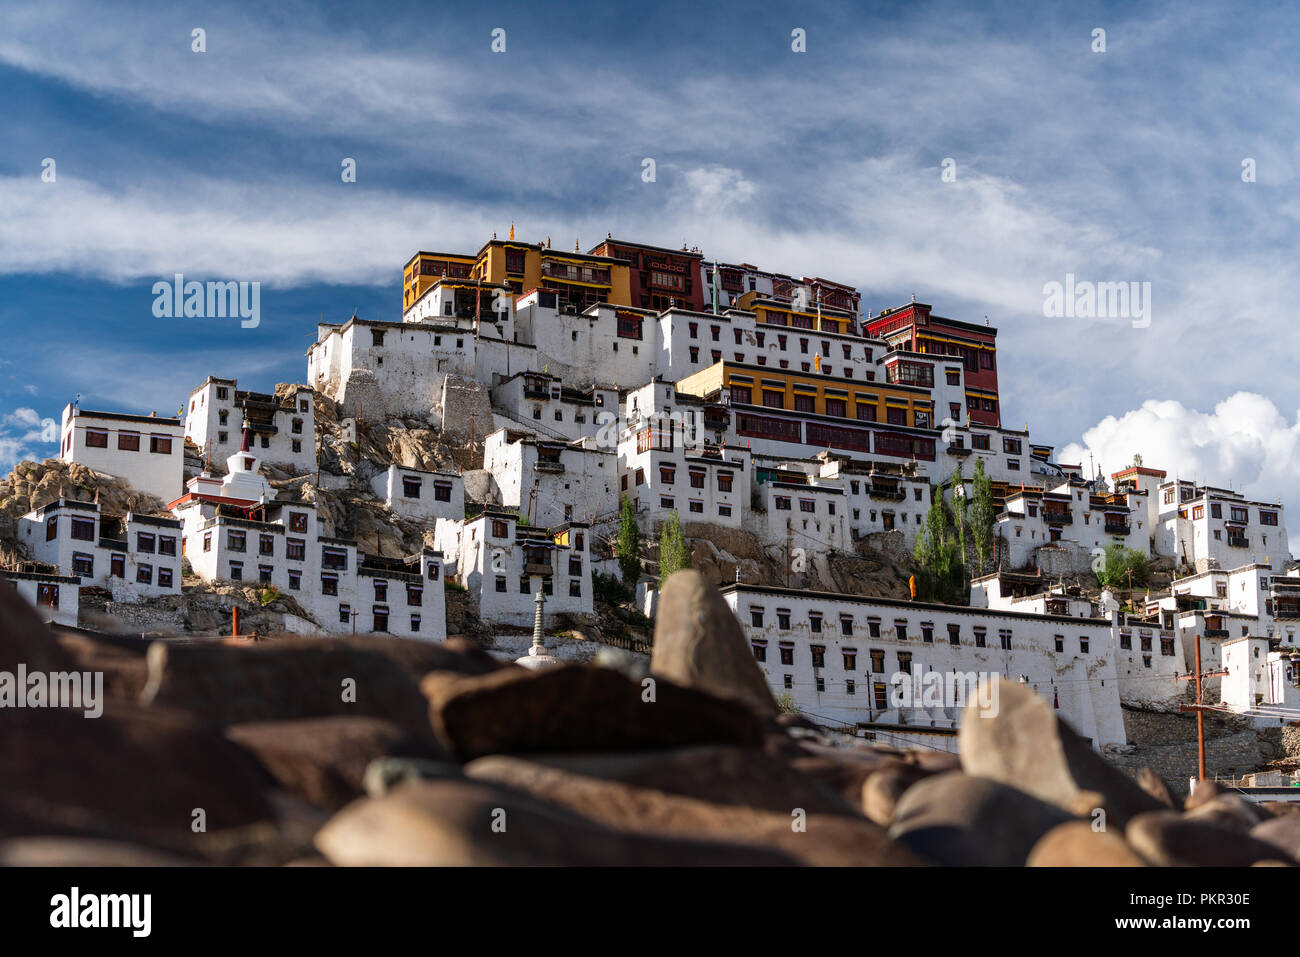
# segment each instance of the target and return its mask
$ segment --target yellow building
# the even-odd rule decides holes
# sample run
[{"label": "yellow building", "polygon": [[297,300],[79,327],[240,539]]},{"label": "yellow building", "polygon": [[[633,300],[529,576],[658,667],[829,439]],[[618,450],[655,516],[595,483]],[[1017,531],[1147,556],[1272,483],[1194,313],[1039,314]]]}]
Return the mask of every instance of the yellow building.
[{"label": "yellow building", "polygon": [[625,260],[556,250],[550,247],[509,240],[490,240],[477,254],[471,277],[490,283],[509,286],[517,296],[541,287],[558,290],[561,303],[572,305],[580,312],[593,303],[604,302],[624,306],[631,306],[629,262]]},{"label": "yellow building", "polygon": [[928,388],[803,373],[723,360],[677,382],[676,391],[711,398],[726,394],[733,405],[747,405],[836,418],[859,423],[875,423],[923,429],[934,429],[934,404]]},{"label": "yellow building", "polygon": [[420,251],[404,267],[403,286],[403,315],[434,283],[443,278],[469,278],[477,257],[468,255]]}]

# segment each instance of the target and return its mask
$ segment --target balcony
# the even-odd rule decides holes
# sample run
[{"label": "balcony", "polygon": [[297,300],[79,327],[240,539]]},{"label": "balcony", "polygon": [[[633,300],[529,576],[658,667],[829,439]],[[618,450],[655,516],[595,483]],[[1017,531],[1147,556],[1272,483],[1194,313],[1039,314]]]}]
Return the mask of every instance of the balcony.
[{"label": "balcony", "polygon": [[531,577],[535,576],[546,577],[551,577],[553,572],[551,565],[547,563],[533,562],[527,562],[524,566],[524,575]]},{"label": "balcony", "polygon": [[1249,547],[1249,537],[1238,535],[1229,535],[1227,540],[1230,547],[1244,548]]},{"label": "balcony", "polygon": [[1104,526],[1104,531],[1108,534],[1122,536],[1127,536],[1131,530],[1131,526],[1127,523],[1115,523],[1107,522]]},{"label": "balcony", "polygon": [[1044,521],[1050,525],[1068,525],[1073,524],[1073,517],[1071,512],[1044,511],[1043,516]]},{"label": "balcony", "polygon": [[971,454],[973,450],[963,445],[949,444],[946,450],[949,455],[961,457]]},{"label": "balcony", "polygon": [[542,461],[536,461],[533,466],[534,471],[538,473],[551,474],[562,474],[567,470],[563,462]]},{"label": "balcony", "polygon": [[525,387],[523,390],[524,397],[529,399],[544,400],[549,400],[551,396],[548,389],[541,389]]},{"label": "balcony", "polygon": [[869,496],[875,498],[881,498],[893,500],[902,500],[906,498],[906,490],[897,486],[870,484],[866,490]]}]

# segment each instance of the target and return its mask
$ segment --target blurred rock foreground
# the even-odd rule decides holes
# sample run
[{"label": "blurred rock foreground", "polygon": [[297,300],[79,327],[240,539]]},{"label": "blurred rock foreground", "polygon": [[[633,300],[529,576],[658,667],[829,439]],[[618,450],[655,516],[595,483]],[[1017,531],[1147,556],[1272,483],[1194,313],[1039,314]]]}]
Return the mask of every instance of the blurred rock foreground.
[{"label": "blurred rock foreground", "polygon": [[602,654],[596,662],[532,670],[500,662],[465,640],[431,644],[389,638],[281,639],[242,645],[143,641],[48,630],[8,586],[0,583],[0,672],[92,671],[104,674],[103,716],[91,719],[71,708],[0,708],[0,861],[10,864],[485,865],[1145,865],[1296,863],[1300,858],[1300,813],[1250,805],[1207,784],[1182,808],[1153,773],[1136,783],[1106,762],[1056,719],[1051,707],[1015,684],[1003,684],[996,717],[969,716],[959,735],[961,758],[931,750],[900,750],[861,740],[832,738],[779,711],[719,593],[696,572],[682,571],[664,589],[649,674],[630,656]]}]

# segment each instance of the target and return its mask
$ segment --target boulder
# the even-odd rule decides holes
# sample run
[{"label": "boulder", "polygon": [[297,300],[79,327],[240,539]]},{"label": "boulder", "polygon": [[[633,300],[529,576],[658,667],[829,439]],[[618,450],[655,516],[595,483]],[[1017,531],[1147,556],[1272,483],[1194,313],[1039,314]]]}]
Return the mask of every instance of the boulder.
[{"label": "boulder", "polygon": [[1022,866],[1040,837],[1072,817],[1057,806],[994,780],[957,772],[947,772],[925,778],[908,788],[896,804],[889,835],[921,856],[941,865],[976,866]]},{"label": "boulder", "polygon": [[1110,823],[1119,826],[1137,814],[1168,808],[1111,765],[1084,740],[1058,718],[1049,703],[1019,683],[1001,680],[998,687],[998,708],[995,716],[983,716],[976,704],[967,707],[958,734],[961,763],[966,773],[996,780],[1068,810],[1076,807],[1078,791],[1092,791],[1102,796],[1106,808],[1114,816]]},{"label": "boulder", "polygon": [[1033,847],[1026,862],[1031,867],[1145,867],[1145,862],[1127,845],[1123,838],[1110,831],[1097,830],[1087,821],[1070,821],[1059,825],[1048,832]]},{"label": "boulder", "polygon": [[1300,816],[1290,815],[1281,817],[1271,817],[1267,820],[1255,825],[1250,832],[1253,838],[1276,847],[1293,861],[1300,862]]},{"label": "boulder", "polygon": [[1166,810],[1141,814],[1129,821],[1124,833],[1130,847],[1148,861],[1161,866],[1249,866],[1261,861],[1277,860],[1284,856],[1284,851],[1239,829]]},{"label": "boulder", "polygon": [[442,742],[463,760],[494,753],[510,753],[639,750],[703,744],[759,745],[763,738],[762,722],[747,705],[677,686],[662,677],[638,683],[611,669],[575,664],[539,671],[510,668],[475,677],[457,676],[438,671],[426,677],[420,686],[428,698],[431,721]]},{"label": "boulder", "polygon": [[793,865],[794,858],[776,851],[742,845],[630,833],[608,827],[524,794],[480,782],[449,780],[405,781],[380,798],[363,798],[341,810],[317,834],[315,844],[331,864],[361,866],[625,866],[632,864],[666,866],[736,866]]},{"label": "boulder", "polygon": [[920,780],[930,776],[930,772],[915,765],[899,762],[893,762],[870,774],[863,783],[861,791],[861,804],[864,815],[877,824],[887,827],[892,823],[898,802],[906,791]]},{"label": "boulder", "polygon": [[365,794],[365,770],[375,759],[390,756],[402,756],[437,761],[450,761],[451,757],[437,742],[431,732],[415,733],[384,719],[357,715],[237,724],[226,728],[226,736],[253,754],[281,787],[301,797],[312,805],[334,810]]},{"label": "boulder", "polygon": [[736,618],[718,590],[697,571],[684,570],[671,576],[663,588],[659,601],[650,671],[682,686],[699,690],[715,696],[742,701],[762,715],[777,715],[777,705]]}]

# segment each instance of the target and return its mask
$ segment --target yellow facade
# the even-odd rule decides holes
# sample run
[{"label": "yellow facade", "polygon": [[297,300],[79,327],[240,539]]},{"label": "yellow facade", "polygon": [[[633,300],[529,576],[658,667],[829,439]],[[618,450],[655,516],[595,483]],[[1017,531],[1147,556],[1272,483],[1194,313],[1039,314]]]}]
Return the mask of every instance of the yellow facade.
[{"label": "yellow facade", "polygon": [[405,266],[403,278],[403,314],[431,287],[443,277],[444,273],[450,278],[468,278],[475,264],[475,257],[471,255],[423,252],[417,253]]},{"label": "yellow facade", "polygon": [[[894,424],[933,429],[933,403],[928,390],[821,375],[811,376],[805,373],[723,361],[675,383],[677,391],[703,397],[722,392],[730,394],[733,386],[751,388],[751,405],[795,411],[795,395],[812,399],[812,408],[799,411],[842,418],[847,422],[874,422],[885,424],[889,422],[889,409],[904,412],[904,421]],[[844,416],[827,411],[827,399],[844,402]],[[867,418],[859,418],[859,406],[871,407],[873,413]],[[766,405],[776,393],[781,395],[781,406]],[[922,424],[917,425],[919,412]]]},{"label": "yellow facade", "polygon": [[473,277],[498,285],[508,284],[520,294],[542,286],[575,292],[584,291],[585,295],[616,305],[631,306],[630,273],[628,262],[578,253],[570,253],[523,242],[492,240],[481,249],[474,264]]},{"label": "yellow facade", "polygon": [[776,302],[756,291],[742,294],[735,303],[738,309],[755,312],[757,323],[806,329],[835,334],[846,334],[850,331],[848,319],[837,313],[833,314],[825,308],[819,317],[815,305],[810,311],[796,309],[791,305]]}]

